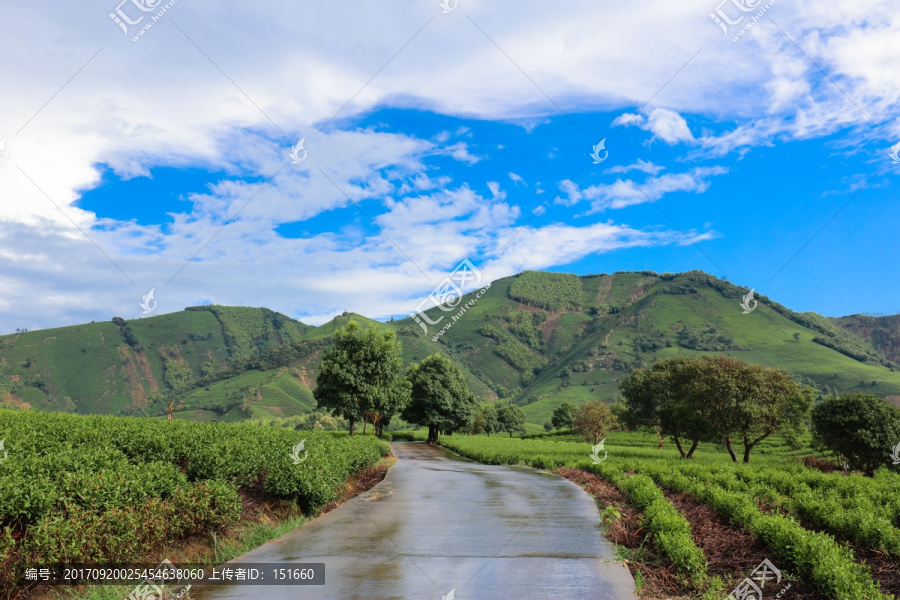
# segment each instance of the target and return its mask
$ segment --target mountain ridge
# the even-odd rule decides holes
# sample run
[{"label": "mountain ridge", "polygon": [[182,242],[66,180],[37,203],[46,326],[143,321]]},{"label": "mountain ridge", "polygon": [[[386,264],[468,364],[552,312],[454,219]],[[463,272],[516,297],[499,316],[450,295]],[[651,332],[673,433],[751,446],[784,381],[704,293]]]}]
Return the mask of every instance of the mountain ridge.
[{"label": "mountain ridge", "polygon": [[787,370],[799,381],[814,386],[822,397],[842,392],[867,391],[900,401],[900,315],[874,318],[864,315],[830,318],[810,312],[798,313],[764,296],[755,296],[752,312],[745,314],[740,305],[749,290],[697,270],[682,273],[624,272],[580,276],[540,271],[527,271],[495,281],[480,297],[468,293],[457,306],[468,306],[463,315],[437,307],[424,312],[427,332],[411,317],[381,323],[349,312],[316,328],[266,308],[208,305],[131,321],[120,320],[0,335],[0,405],[85,413],[162,415],[170,399],[176,399],[180,418],[231,420],[299,415],[315,409],[312,393],[319,362],[334,330],[351,319],[396,331],[408,364],[440,351],[460,365],[473,392],[485,400],[508,399],[522,405],[532,427],[540,426],[563,400],[578,403],[595,398],[618,399],[618,382],[633,369],[676,354],[723,354]]}]

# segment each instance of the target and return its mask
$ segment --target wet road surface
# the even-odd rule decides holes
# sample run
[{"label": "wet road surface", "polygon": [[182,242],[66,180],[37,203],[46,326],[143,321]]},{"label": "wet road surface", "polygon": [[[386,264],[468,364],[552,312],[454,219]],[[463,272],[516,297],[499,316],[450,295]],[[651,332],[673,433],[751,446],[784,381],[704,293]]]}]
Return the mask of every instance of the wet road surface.
[{"label": "wet road surface", "polygon": [[191,597],[199,600],[288,599],[369,600],[400,599],[442,600],[453,589],[456,600],[632,600],[635,586],[627,567],[614,561],[614,550],[598,528],[599,512],[592,498],[577,486],[559,477],[524,467],[493,466],[469,462],[441,448],[419,443],[392,443],[397,462],[380,484],[336,509],[283,536],[283,543],[268,543],[228,563],[235,568],[242,563],[325,563],[325,585],[205,586],[191,589]]}]

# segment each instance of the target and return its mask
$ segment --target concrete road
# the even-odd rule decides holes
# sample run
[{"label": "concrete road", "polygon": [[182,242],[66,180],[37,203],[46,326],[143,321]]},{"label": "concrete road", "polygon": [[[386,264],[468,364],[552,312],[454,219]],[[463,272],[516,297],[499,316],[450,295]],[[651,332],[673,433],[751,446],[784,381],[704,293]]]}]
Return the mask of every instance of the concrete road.
[{"label": "concrete road", "polygon": [[382,483],[331,512],[283,536],[283,543],[269,543],[229,563],[236,568],[242,563],[325,563],[325,585],[205,586],[191,589],[191,597],[199,600],[254,599],[276,600],[295,599],[361,600],[404,599],[441,600],[453,590],[455,600],[629,600],[636,598],[634,580],[621,562],[614,562],[614,550],[598,529],[599,512],[592,498],[577,486],[557,476],[526,468],[475,464],[440,448],[420,443],[392,443],[398,461]]}]

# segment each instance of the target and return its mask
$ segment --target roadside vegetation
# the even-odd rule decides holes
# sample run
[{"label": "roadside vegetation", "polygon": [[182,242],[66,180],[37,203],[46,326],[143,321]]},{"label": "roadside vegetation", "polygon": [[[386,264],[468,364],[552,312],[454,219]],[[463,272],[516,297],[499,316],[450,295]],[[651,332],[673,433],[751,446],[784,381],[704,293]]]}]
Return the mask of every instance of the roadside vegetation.
[{"label": "roadside vegetation", "polygon": [[219,532],[239,522],[248,502],[269,499],[283,501],[295,507],[294,515],[317,513],[329,503],[341,497],[345,480],[379,461],[390,449],[382,440],[369,436],[350,436],[247,424],[216,424],[119,417],[92,417],[1,409],[0,429],[3,433],[5,460],[0,466],[0,596],[9,597],[28,588],[23,576],[26,568],[58,563],[159,563],[163,549],[201,535]]}]

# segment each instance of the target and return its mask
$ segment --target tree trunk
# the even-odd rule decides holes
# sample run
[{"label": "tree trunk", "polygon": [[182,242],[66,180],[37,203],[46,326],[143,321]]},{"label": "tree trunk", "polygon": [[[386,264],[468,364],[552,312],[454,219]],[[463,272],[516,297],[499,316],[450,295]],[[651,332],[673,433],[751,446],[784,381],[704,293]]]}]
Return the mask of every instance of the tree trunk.
[{"label": "tree trunk", "polygon": [[349,423],[349,435],[352,437],[354,434],[354,418],[351,417],[348,419]]},{"label": "tree trunk", "polygon": [[737,457],[733,449],[732,444],[731,436],[729,434],[725,439],[727,449],[734,463],[738,461]]},{"label": "tree trunk", "polygon": [[744,444],[745,448],[744,455],[744,463],[749,463],[750,462],[749,458],[751,450],[759,443],[768,437],[773,432],[769,431],[771,432],[766,433],[759,437],[755,440],[751,442],[746,433],[744,436]]},{"label": "tree trunk", "polygon": [[688,452],[686,456],[687,459],[691,459],[693,454],[697,447],[699,443],[699,439],[694,439],[691,447]]},{"label": "tree trunk", "polygon": [[366,435],[366,430],[367,422],[365,418],[363,420],[364,424],[364,428],[363,435]]},{"label": "tree trunk", "polygon": [[663,444],[665,440],[665,436],[663,436],[658,432],[657,431],[658,446],[658,450],[662,451],[663,447]]},{"label": "tree trunk", "polygon": [[434,425],[429,425],[429,431],[427,443],[433,443],[431,444],[437,443],[438,439],[438,428]]},{"label": "tree trunk", "polygon": [[677,435],[674,435],[672,436],[678,450],[679,450],[680,454],[683,459],[687,457],[682,446],[680,439]]},{"label": "tree trunk", "polygon": [[513,434],[513,433],[511,430],[509,433],[509,437],[512,438]]}]

